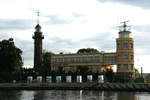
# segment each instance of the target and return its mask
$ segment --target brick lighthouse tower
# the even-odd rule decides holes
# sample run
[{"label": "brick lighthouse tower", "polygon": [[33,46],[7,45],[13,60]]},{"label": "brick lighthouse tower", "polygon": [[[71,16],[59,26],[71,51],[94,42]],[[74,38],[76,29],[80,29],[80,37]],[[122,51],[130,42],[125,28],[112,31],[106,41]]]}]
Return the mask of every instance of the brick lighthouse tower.
[{"label": "brick lighthouse tower", "polygon": [[39,11],[38,13],[38,19],[36,27],[35,25],[35,30],[34,34],[32,38],[34,39],[34,69],[35,71],[39,71],[42,65],[42,40],[44,39],[44,35],[43,37],[41,30],[41,26],[39,24]]},{"label": "brick lighthouse tower", "polygon": [[128,22],[126,21],[121,23],[123,23],[123,24],[120,28],[119,34],[119,38],[116,39],[117,51],[116,49],[117,59],[117,72],[121,74],[119,75],[127,79],[123,79],[125,80],[129,80],[133,77],[134,67],[134,42],[132,37],[130,37],[131,31],[130,32],[130,28],[126,23]]}]

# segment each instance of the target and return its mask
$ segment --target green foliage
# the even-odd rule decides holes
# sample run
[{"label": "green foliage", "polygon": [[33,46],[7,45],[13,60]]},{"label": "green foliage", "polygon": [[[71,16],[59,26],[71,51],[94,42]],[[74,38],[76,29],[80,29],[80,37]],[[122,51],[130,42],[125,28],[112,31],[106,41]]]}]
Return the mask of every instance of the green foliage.
[{"label": "green foliage", "polygon": [[44,50],[43,54],[42,58],[43,56],[42,66],[43,66],[41,70],[40,68],[40,73],[41,71],[43,75],[43,73],[46,73],[44,74],[49,73],[50,69],[51,71],[50,67],[51,68],[50,64],[51,66],[51,55],[54,55],[52,54],[54,53],[45,51]]},{"label": "green foliage", "polygon": [[51,52],[44,51],[43,54],[43,67],[48,68],[50,67],[51,61],[51,55],[53,55],[53,53]]},{"label": "green foliage", "polygon": [[58,75],[64,75],[65,73],[64,69],[62,68],[64,67],[58,67],[57,74]]},{"label": "green foliage", "polygon": [[107,82],[113,82],[114,74],[113,70],[111,69],[106,69],[105,73],[105,77]]},{"label": "green foliage", "polygon": [[87,66],[78,66],[77,69],[77,74],[83,75],[87,73],[88,73],[89,69],[89,67]]},{"label": "green foliage", "polygon": [[150,82],[150,75],[148,73],[145,78],[146,83],[147,82]]},{"label": "green foliage", "polygon": [[133,82],[132,75],[134,73],[130,72],[121,72],[119,73],[120,72],[116,73],[115,78],[115,82],[125,83],[129,82]]},{"label": "green foliage", "polygon": [[83,53],[98,53],[100,52],[96,49],[92,48],[82,48],[84,49],[79,49],[77,52],[78,54]]},{"label": "green foliage", "polygon": [[134,82],[139,83],[144,83],[144,78],[140,77],[141,78],[136,78],[134,81]]},{"label": "green foliage", "polygon": [[[48,74],[49,76],[49,74],[51,71],[51,56],[54,54],[52,52],[44,51],[42,56],[43,58],[42,62],[42,66],[39,72],[38,73],[38,74],[43,76],[45,78]],[[45,79],[44,78],[44,80],[45,80]]]},{"label": "green foliage", "polygon": [[18,48],[16,47],[12,38],[11,38],[7,40],[4,40],[0,41],[0,71],[1,79],[3,76],[3,79],[7,79],[5,78],[9,79],[10,75],[11,77],[12,72],[13,72],[17,69],[21,68],[23,64],[21,54],[22,56],[22,51]]}]

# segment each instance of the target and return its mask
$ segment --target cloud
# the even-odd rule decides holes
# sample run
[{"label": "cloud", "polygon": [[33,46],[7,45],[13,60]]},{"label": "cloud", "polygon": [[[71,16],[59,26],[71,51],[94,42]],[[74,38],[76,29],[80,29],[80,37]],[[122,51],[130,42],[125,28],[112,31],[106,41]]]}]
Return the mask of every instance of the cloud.
[{"label": "cloud", "polygon": [[72,22],[71,20],[67,19],[60,18],[59,16],[55,15],[50,15],[45,17],[49,20],[45,20],[47,21],[44,23],[49,24],[54,24],[52,25],[61,24],[68,24]]},{"label": "cloud", "polygon": [[85,15],[75,12],[71,14],[73,15],[71,16],[76,17],[81,17]]},{"label": "cloud", "polygon": [[147,25],[138,25],[133,27],[134,29],[133,34],[132,32],[135,42],[135,50],[136,54],[141,55],[148,55],[149,54],[150,46],[149,44],[150,40],[150,33],[149,35],[150,31],[150,28],[149,30],[150,25],[149,24]]},{"label": "cloud", "polygon": [[149,26],[150,28],[150,24],[146,24],[142,25],[136,25],[132,27],[137,31],[140,31],[149,32],[150,30]]},{"label": "cloud", "polygon": [[150,8],[150,4],[149,0],[98,0],[96,1],[103,2],[108,2],[117,3],[121,3],[130,5],[137,6],[143,8],[149,9]]},{"label": "cloud", "polygon": [[74,49],[81,46],[79,44],[78,45],[79,41],[74,41],[70,39],[63,39],[59,37],[51,37],[49,38],[45,38],[44,42],[43,40],[44,44],[44,47],[43,48],[47,51],[51,51],[55,53],[63,52],[66,53],[73,52],[71,53],[77,52],[74,50],[72,51],[72,49]]},{"label": "cloud", "polygon": [[84,40],[84,45],[85,43],[87,47],[90,47],[99,49],[99,51],[111,52],[115,52],[116,38],[114,38],[112,34],[109,32],[105,32],[107,33],[98,33],[92,37],[82,40],[83,42]]},{"label": "cloud", "polygon": [[8,33],[2,33],[1,31],[0,36],[0,40],[11,38],[10,37]]},{"label": "cloud", "polygon": [[34,22],[34,20],[28,19],[0,19],[0,30],[22,30],[31,29]]},{"label": "cloud", "polygon": [[34,41],[32,40],[28,40],[22,39],[15,37],[14,38],[15,45],[23,51],[22,56],[22,57],[24,64],[25,67],[32,66],[33,66],[34,57],[33,59],[34,53]]},{"label": "cloud", "polygon": [[65,24],[69,24],[73,22],[74,20],[75,19],[80,17],[83,16],[83,15],[76,12],[72,12],[74,13],[70,14],[71,15],[66,17],[66,15],[64,18],[64,16],[52,14],[53,15],[46,15],[42,17],[45,17],[47,19],[44,23],[48,24],[59,25],[60,24],[61,25]]},{"label": "cloud", "polygon": [[44,45],[44,49],[48,50],[46,51],[51,51],[55,53],[63,52],[66,53],[76,53],[77,51],[78,50],[82,48],[95,48],[99,50],[100,51],[111,52],[115,52],[115,38],[110,34],[112,33],[96,33],[98,34],[91,36],[93,37],[82,39],[77,40],[67,39],[63,39],[59,37],[46,37],[44,41],[43,40]]}]

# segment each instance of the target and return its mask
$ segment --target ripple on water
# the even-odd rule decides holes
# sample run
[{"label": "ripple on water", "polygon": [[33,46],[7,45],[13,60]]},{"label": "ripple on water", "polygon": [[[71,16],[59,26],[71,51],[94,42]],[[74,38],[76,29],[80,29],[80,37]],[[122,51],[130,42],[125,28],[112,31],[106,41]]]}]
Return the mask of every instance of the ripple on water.
[{"label": "ripple on water", "polygon": [[40,91],[0,91],[0,100],[149,100],[150,96],[150,93],[146,92],[121,92],[105,91],[81,91],[61,90],[42,90]]}]

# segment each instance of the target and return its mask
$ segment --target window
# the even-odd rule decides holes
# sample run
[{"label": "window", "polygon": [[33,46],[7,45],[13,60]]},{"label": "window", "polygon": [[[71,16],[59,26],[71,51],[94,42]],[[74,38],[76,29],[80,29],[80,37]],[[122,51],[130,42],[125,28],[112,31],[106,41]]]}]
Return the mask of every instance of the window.
[{"label": "window", "polygon": [[71,62],[74,62],[74,58],[72,57],[70,58]]},{"label": "window", "polygon": [[118,48],[120,48],[120,43],[117,44]]},{"label": "window", "polygon": [[123,48],[128,48],[128,43],[123,43]]},{"label": "window", "polygon": [[53,64],[55,62],[53,57],[51,61]]},{"label": "window", "polygon": [[131,57],[132,61],[134,58],[132,54]]},{"label": "window", "polygon": [[59,59],[55,58],[55,62],[58,62],[58,60]]},{"label": "window", "polygon": [[128,55],[124,55],[123,58],[124,59],[128,59]]},{"label": "window", "polygon": [[87,57],[87,62],[91,62],[90,59],[90,57]]},{"label": "window", "polygon": [[115,56],[111,56],[110,58],[110,62],[113,63],[115,63],[116,59]]},{"label": "window", "polygon": [[90,58],[91,62],[94,62],[94,59],[92,55]]},{"label": "window", "polygon": [[67,58],[64,58],[64,62],[67,62]]},{"label": "window", "polygon": [[120,70],[121,66],[122,65],[118,64],[117,69],[118,70]]},{"label": "window", "polygon": [[120,59],[120,55],[117,55],[117,59],[119,60]]},{"label": "window", "polygon": [[88,57],[87,56],[84,58],[86,63],[87,61],[88,63]]},{"label": "window", "polygon": [[134,70],[134,64],[131,64],[131,70]]},{"label": "window", "polygon": [[95,62],[99,62],[99,56],[95,56]]},{"label": "window", "polygon": [[128,64],[124,64],[124,69],[128,70]]},{"label": "window", "polygon": [[74,58],[74,62],[77,62],[77,58],[75,56]]},{"label": "window", "polygon": [[121,38],[129,38],[130,37],[129,34],[125,33],[127,34],[123,33],[120,33],[119,36]]},{"label": "window", "polygon": [[129,44],[131,45],[131,48],[133,48],[133,43]]}]

